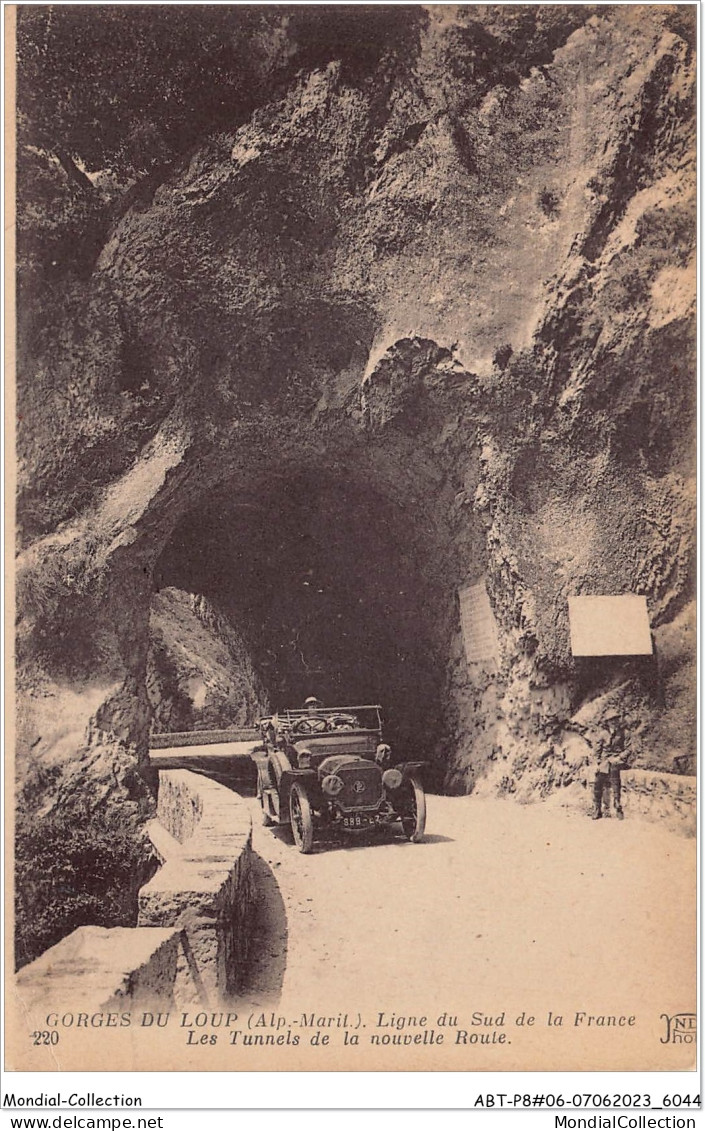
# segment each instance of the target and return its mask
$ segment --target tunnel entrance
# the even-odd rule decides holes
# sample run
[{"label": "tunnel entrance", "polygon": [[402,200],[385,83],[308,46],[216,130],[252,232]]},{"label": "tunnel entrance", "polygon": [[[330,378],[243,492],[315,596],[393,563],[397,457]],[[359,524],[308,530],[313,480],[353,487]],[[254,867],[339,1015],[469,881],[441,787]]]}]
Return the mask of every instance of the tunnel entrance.
[{"label": "tunnel entrance", "polygon": [[419,482],[408,476],[406,491],[371,485],[371,477],[359,466],[310,467],[243,489],[226,482],[203,505],[187,514],[174,532],[155,569],[155,588],[173,586],[212,600],[244,637],[254,664],[268,692],[273,709],[299,705],[312,693],[329,705],[381,702],[388,741],[402,746],[405,756],[428,757],[438,740],[442,714],[441,700],[446,671],[448,619],[454,608],[455,547],[445,524],[445,477],[437,475],[434,487],[419,493]]}]

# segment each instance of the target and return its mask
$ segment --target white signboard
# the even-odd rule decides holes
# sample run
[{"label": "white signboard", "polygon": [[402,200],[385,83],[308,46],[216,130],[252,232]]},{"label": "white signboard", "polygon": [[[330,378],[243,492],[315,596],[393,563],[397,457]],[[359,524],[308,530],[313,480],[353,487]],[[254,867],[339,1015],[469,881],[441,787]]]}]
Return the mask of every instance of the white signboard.
[{"label": "white signboard", "polygon": [[499,652],[497,628],[484,580],[459,590],[460,618],[466,654],[468,663],[485,663],[489,661],[497,662]]},{"label": "white signboard", "polygon": [[577,657],[594,656],[621,656],[651,655],[653,650],[646,598],[638,595],[621,595],[617,596],[575,596],[568,599],[572,655]]}]

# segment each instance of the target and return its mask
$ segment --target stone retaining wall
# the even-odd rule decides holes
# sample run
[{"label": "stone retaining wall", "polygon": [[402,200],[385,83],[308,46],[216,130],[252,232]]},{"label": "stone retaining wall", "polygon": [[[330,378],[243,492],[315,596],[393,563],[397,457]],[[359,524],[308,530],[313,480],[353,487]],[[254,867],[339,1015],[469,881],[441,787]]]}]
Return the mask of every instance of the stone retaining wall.
[{"label": "stone retaining wall", "polygon": [[[663,824],[668,829],[680,835],[695,836],[697,828],[697,778],[693,776],[638,769],[626,769],[621,771],[622,791],[622,800],[625,818],[640,817]],[[560,791],[561,800],[570,807],[582,808],[586,813],[591,810],[593,788],[592,783],[584,780]],[[605,806],[607,816],[611,814],[611,800],[607,790],[608,802]]]},{"label": "stone retaining wall", "polygon": [[119,1011],[134,1002],[159,1001],[168,1007],[173,1003],[173,993],[182,942],[179,929],[83,926],[78,928],[21,970],[16,977],[16,993],[27,1013],[43,1015],[53,1006],[62,1011],[86,1010],[92,1014],[101,1011]]},{"label": "stone retaining wall", "polygon": [[251,822],[248,810],[238,795],[200,775],[182,770],[160,771],[159,780],[158,821],[174,840],[172,847],[164,848],[164,838],[153,837],[158,852],[166,857],[162,869],[140,890],[138,926],[181,928],[185,935],[184,966],[177,995],[183,1000],[191,985],[192,1001],[210,1001],[237,991],[248,954],[254,895],[251,874]]},{"label": "stone retaining wall", "polygon": [[234,742],[247,742],[254,743],[262,740],[258,728],[232,728],[227,730],[200,730],[184,732],[162,733],[153,733],[150,737],[150,748],[155,750],[167,748],[208,745],[218,745]]},{"label": "stone retaining wall", "polygon": [[160,771],[157,814],[157,822],[182,846],[191,838],[200,822],[203,814],[203,795],[208,792],[208,780],[189,771]]},{"label": "stone retaining wall", "polygon": [[665,821],[670,828],[688,835],[696,835],[696,817],[697,777],[637,769],[629,769],[622,772],[625,812],[637,812],[653,820]]},{"label": "stone retaining wall", "polygon": [[199,774],[181,770],[159,772],[158,819],[148,827],[162,867],[140,891],[138,925],[133,928],[80,927],[20,971],[14,987],[25,1011],[41,1013],[52,1006],[98,1012],[157,1002],[162,1007],[216,1004],[237,990],[248,954],[255,895],[251,873],[251,823],[248,809],[239,795]]}]

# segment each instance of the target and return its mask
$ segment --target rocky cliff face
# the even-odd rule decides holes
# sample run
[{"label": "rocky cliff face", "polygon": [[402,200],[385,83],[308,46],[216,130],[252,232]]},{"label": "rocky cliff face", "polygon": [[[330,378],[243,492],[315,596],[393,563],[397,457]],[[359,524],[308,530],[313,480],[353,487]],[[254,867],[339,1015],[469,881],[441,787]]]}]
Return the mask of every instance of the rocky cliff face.
[{"label": "rocky cliff face", "polygon": [[[62,788],[97,797],[95,781],[109,783],[109,801],[137,828],[151,805],[149,788],[133,770],[146,756],[151,715],[171,710],[148,699],[150,601],[154,587],[175,586],[214,601],[247,641],[273,701],[319,691],[328,699],[381,698],[394,739],[434,759],[437,783],[462,792],[479,786],[534,796],[575,779],[582,756],[572,740],[571,718],[587,733],[615,705],[629,727],[636,764],[662,767],[692,752],[694,492],[694,34],[683,8],[415,9],[398,44],[357,76],[334,57],[302,72],[238,128],[208,135],[110,227],[90,273],[66,275],[43,316],[28,303],[18,378],[21,552],[18,565],[19,766],[52,766],[52,788],[35,794],[37,808],[61,805]],[[578,665],[570,656],[566,598],[590,594],[644,593],[662,660],[660,677],[635,664]],[[484,578],[498,627],[499,661],[489,671],[465,661],[457,591]]]},{"label": "rocky cliff face", "polygon": [[147,691],[152,710],[152,731],[171,732],[251,727],[259,717],[268,713],[269,706],[261,682],[253,668],[247,646],[225,617],[202,595],[196,596],[170,587],[156,592],[152,600],[150,616],[150,647],[147,663]]}]

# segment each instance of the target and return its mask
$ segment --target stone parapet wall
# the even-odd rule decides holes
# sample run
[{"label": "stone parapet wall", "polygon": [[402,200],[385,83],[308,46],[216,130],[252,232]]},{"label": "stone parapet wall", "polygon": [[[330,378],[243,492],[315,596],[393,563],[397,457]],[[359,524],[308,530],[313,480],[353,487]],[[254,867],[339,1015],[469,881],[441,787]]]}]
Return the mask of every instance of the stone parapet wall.
[{"label": "stone parapet wall", "polygon": [[639,813],[653,820],[664,820],[670,828],[694,836],[696,829],[697,778],[692,776],[637,769],[630,769],[622,771],[625,811]]},{"label": "stone parapet wall", "polygon": [[180,845],[184,845],[194,833],[201,820],[203,809],[203,797],[204,789],[198,776],[185,771],[160,771],[157,814],[157,820]]},{"label": "stone parapet wall", "polygon": [[130,1008],[131,1004],[157,1004],[163,1008],[216,1003],[236,991],[248,953],[255,894],[251,874],[251,823],[248,810],[238,794],[191,771],[160,771],[159,780],[158,819],[147,826],[162,867],[140,891],[137,927],[81,926],[20,971],[15,982],[16,995],[26,1013],[69,1006],[92,1013]]},{"label": "stone parapet wall", "polygon": [[[642,818],[659,823],[671,831],[683,836],[695,836],[697,826],[696,789],[697,778],[692,776],[637,769],[626,769],[621,771],[622,801],[625,819]],[[593,785],[584,778],[554,794],[565,807],[581,809],[587,814],[592,811]],[[607,787],[605,809],[605,815],[609,817],[612,813],[611,798]]]},{"label": "stone parapet wall", "polygon": [[248,810],[238,795],[202,776],[183,770],[159,772],[158,820],[175,841],[160,840],[158,849],[166,858],[162,869],[139,891],[139,927],[179,927],[185,934],[183,962],[177,976],[176,998],[206,1003],[237,991],[247,959],[254,895],[251,873],[251,822]]},{"label": "stone parapet wall", "polygon": [[161,733],[153,733],[150,737],[150,749],[156,750],[194,746],[217,745],[242,742],[253,743],[258,743],[261,739],[260,731],[256,728],[232,728],[212,730],[197,730],[185,732]]},{"label": "stone parapet wall", "polygon": [[173,928],[144,928],[84,926],[75,930],[18,973],[15,985],[17,997],[28,1014],[42,1014],[54,1007],[62,1011],[85,1009],[91,1013],[123,1010],[134,1002],[158,1001],[171,1006],[182,944],[180,930]]}]

